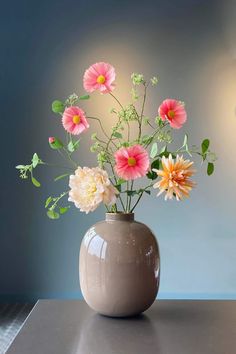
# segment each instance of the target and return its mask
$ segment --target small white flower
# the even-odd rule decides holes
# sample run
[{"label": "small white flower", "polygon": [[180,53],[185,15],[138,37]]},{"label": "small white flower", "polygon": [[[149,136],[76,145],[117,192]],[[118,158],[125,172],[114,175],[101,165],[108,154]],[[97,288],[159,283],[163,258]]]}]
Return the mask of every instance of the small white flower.
[{"label": "small white flower", "polygon": [[78,167],[76,171],[75,170],[75,175],[71,175],[70,178],[69,185],[71,189],[69,193],[69,201],[74,202],[75,206],[80,209],[80,211],[88,213],[95,210],[102,202],[107,205],[113,205],[116,201],[116,194],[118,194],[117,190],[111,183],[108,176],[107,172],[98,167],[93,168],[83,167],[84,168]]}]

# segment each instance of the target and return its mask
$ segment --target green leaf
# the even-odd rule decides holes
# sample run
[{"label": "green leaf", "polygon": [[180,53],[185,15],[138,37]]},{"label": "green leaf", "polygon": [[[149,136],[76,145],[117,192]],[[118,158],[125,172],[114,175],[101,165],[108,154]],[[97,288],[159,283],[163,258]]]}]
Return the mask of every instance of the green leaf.
[{"label": "green leaf", "polygon": [[132,191],[128,190],[127,193],[128,196],[133,196],[139,193],[135,190]]},{"label": "green leaf", "polygon": [[60,207],[59,210],[60,214],[64,214],[65,213],[69,210],[70,206],[66,207]]},{"label": "green leaf", "polygon": [[121,191],[121,187],[122,189],[121,185],[126,182],[127,182],[127,181],[121,178],[120,177],[117,181],[117,184],[115,186],[120,193]]},{"label": "green leaf", "polygon": [[167,147],[165,146],[164,145],[160,151],[160,154],[162,154],[162,153],[167,151]]},{"label": "green leaf", "polygon": [[127,182],[127,181],[121,178],[120,177],[117,181],[117,184],[120,185],[126,182]]},{"label": "green leaf", "polygon": [[[168,151],[166,146],[162,148],[159,154],[160,157],[165,156],[166,158],[169,157],[170,154],[169,151]],[[173,155],[172,153],[172,157],[175,157]]]},{"label": "green leaf", "polygon": [[45,204],[45,208],[47,208],[53,199],[50,195],[46,200]]},{"label": "green leaf", "polygon": [[67,146],[68,151],[70,152],[74,152],[79,146],[80,140],[78,140],[75,142],[74,142],[71,140]]},{"label": "green leaf", "polygon": [[130,145],[130,143],[129,142],[125,142],[120,145],[124,147],[129,147]]},{"label": "green leaf", "polygon": [[158,148],[157,143],[153,143],[151,150],[150,155],[151,158],[155,158],[156,154],[157,156]]},{"label": "green leaf", "polygon": [[115,187],[120,193],[122,189],[122,188],[120,184],[116,184]]},{"label": "green leaf", "polygon": [[216,154],[212,152],[208,152],[207,154],[207,158],[208,162],[210,162],[214,163],[217,159],[217,158]]},{"label": "green leaf", "polygon": [[55,113],[63,113],[64,111],[64,107],[65,109],[64,103],[58,100],[54,100],[56,101],[53,101],[52,106],[52,111]]},{"label": "green leaf", "polygon": [[67,173],[65,174],[63,174],[58,176],[54,178],[54,181],[57,181],[62,179],[70,175]]},{"label": "green leaf", "polygon": [[79,97],[79,100],[86,100],[90,98],[90,95],[83,95]]},{"label": "green leaf", "polygon": [[58,150],[56,149],[60,149],[64,146],[62,142],[62,141],[57,138],[56,137],[53,143],[49,143],[50,147],[53,149]]},{"label": "green leaf", "polygon": [[212,175],[214,171],[214,164],[210,162],[209,162],[207,166],[207,172],[208,176]]},{"label": "green leaf", "polygon": [[122,134],[118,132],[114,132],[113,131],[112,136],[120,139],[122,138]]},{"label": "green leaf", "polygon": [[32,175],[31,180],[35,187],[40,187],[41,185],[39,181],[37,180],[36,180]]},{"label": "green leaf", "polygon": [[157,176],[156,172],[152,171],[149,171],[146,175],[147,178],[153,180],[154,180],[158,177]]},{"label": "green leaf", "polygon": [[24,169],[26,167],[23,165],[18,165],[14,167],[17,169]]},{"label": "green leaf", "polygon": [[37,153],[34,153],[33,157],[32,158],[32,165],[34,169],[38,164],[40,161],[39,157],[38,157]]},{"label": "green leaf", "polygon": [[144,190],[144,192],[150,195],[151,193],[151,191],[149,190]]},{"label": "green leaf", "polygon": [[153,161],[151,165],[151,169],[159,169],[160,164],[160,160],[158,159],[154,161]]},{"label": "green leaf", "polygon": [[135,190],[129,191],[131,190],[126,191],[127,195],[130,196],[138,195],[145,192],[145,193],[149,194],[151,193],[150,190],[142,189],[138,189],[140,190]]},{"label": "green leaf", "polygon": [[201,145],[202,150],[202,154],[205,154],[207,151],[209,147],[210,143],[209,139],[204,139]]},{"label": "green leaf", "polygon": [[158,159],[154,161],[153,161],[151,165],[151,171],[149,171],[146,175],[148,179],[154,180],[158,177],[155,171],[152,170],[155,169],[159,169],[160,165],[160,160]]},{"label": "green leaf", "polygon": [[50,219],[54,219],[54,220],[59,218],[60,217],[59,213],[58,213],[53,210],[49,210],[47,211],[47,215]]}]

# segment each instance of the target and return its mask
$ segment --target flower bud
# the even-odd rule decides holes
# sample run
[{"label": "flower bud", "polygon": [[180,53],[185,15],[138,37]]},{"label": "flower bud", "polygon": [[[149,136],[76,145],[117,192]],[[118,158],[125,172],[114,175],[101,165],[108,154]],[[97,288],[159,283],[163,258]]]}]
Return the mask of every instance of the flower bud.
[{"label": "flower bud", "polygon": [[55,141],[55,137],[50,137],[48,138],[49,144],[53,144]]},{"label": "flower bud", "polygon": [[58,138],[54,137],[49,137],[48,140],[50,147],[55,150],[60,149],[63,147],[63,144]]}]

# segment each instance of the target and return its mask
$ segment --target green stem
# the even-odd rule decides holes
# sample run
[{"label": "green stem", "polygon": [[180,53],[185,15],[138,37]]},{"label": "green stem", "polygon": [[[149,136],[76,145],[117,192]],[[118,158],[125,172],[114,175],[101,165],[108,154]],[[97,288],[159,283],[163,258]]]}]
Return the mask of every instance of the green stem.
[{"label": "green stem", "polygon": [[[66,155],[71,163],[73,164],[73,166],[77,168],[78,166],[78,165],[71,157],[68,151],[64,148],[62,149],[65,151]],[[60,151],[59,149],[58,151]]]},{"label": "green stem", "polygon": [[[110,94],[109,92],[110,96],[112,96],[124,112],[124,108],[120,101],[110,92]],[[108,150],[109,145],[112,140],[112,134],[108,141],[106,149],[107,148]],[[120,120],[120,118],[118,121],[119,124]]]},{"label": "green stem", "polygon": [[113,97],[122,109],[124,110],[124,108],[120,101],[110,92],[109,94]]},{"label": "green stem", "polygon": [[142,126],[143,116],[145,104],[147,91],[147,87],[145,83],[143,102],[141,112],[139,123],[139,131],[138,140],[139,142],[141,137],[142,131]]},{"label": "green stem", "polygon": [[66,169],[73,171],[74,171],[74,169],[70,167],[58,165],[57,164],[53,164],[45,162],[42,164],[44,164],[51,167],[56,167]]},{"label": "green stem", "polygon": [[103,133],[109,141],[111,138],[111,141],[116,148],[117,148],[116,144],[112,141],[111,137],[107,134],[102,124],[100,119],[96,117],[88,117],[86,118],[90,119],[98,121],[98,122]]},{"label": "green stem", "polygon": [[127,125],[127,139],[129,143],[130,137],[130,125],[128,121],[126,121]]},{"label": "green stem", "polygon": [[57,197],[54,203],[49,209],[50,210],[54,210],[58,203],[63,197],[69,193],[69,191],[65,191],[67,192],[63,192],[59,197]]},{"label": "green stem", "polygon": [[129,205],[129,197],[128,193],[129,189],[129,181],[127,181],[127,192],[126,207],[126,213],[128,213]]},{"label": "green stem", "polygon": [[156,135],[157,134],[165,127],[169,124],[167,123],[166,123],[162,126],[164,127],[159,128],[158,126],[158,129],[152,134],[151,139],[149,143],[146,143],[144,147],[147,148],[152,142]]},{"label": "green stem", "polygon": [[156,129],[155,128],[148,120],[148,124],[152,129]]},{"label": "green stem", "polygon": [[144,192],[141,192],[136,202],[130,212],[132,213],[138,204]]},{"label": "green stem", "polygon": [[109,209],[107,205],[105,203],[104,205],[105,207],[107,212],[109,212]]},{"label": "green stem", "polygon": [[[109,161],[110,166],[112,171],[114,180],[115,180],[115,184],[117,184],[117,180],[115,174],[114,168],[111,161]],[[122,199],[119,193],[118,197],[122,206],[122,207],[125,212],[125,207]]]},{"label": "green stem", "polygon": [[[130,211],[131,205],[132,195],[130,195],[129,200],[128,211]],[[131,185],[131,189],[130,189],[132,193],[134,182],[132,179]]]},{"label": "green stem", "polygon": [[140,194],[136,202],[132,208],[130,212],[132,213],[138,204],[143,195],[144,191],[152,187],[155,183],[151,183],[151,184],[144,188],[142,192]]}]

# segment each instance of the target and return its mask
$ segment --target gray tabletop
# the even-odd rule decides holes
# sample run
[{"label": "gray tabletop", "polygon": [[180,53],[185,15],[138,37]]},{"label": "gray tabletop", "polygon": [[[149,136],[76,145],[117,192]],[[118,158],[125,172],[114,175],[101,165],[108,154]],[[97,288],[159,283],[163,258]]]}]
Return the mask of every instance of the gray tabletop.
[{"label": "gray tabletop", "polygon": [[81,301],[40,300],[33,309],[20,332],[6,354],[155,354],[231,354],[236,353],[236,301],[169,301],[159,300],[144,314],[135,318],[125,319],[117,319],[101,316],[89,309],[85,302]]}]

